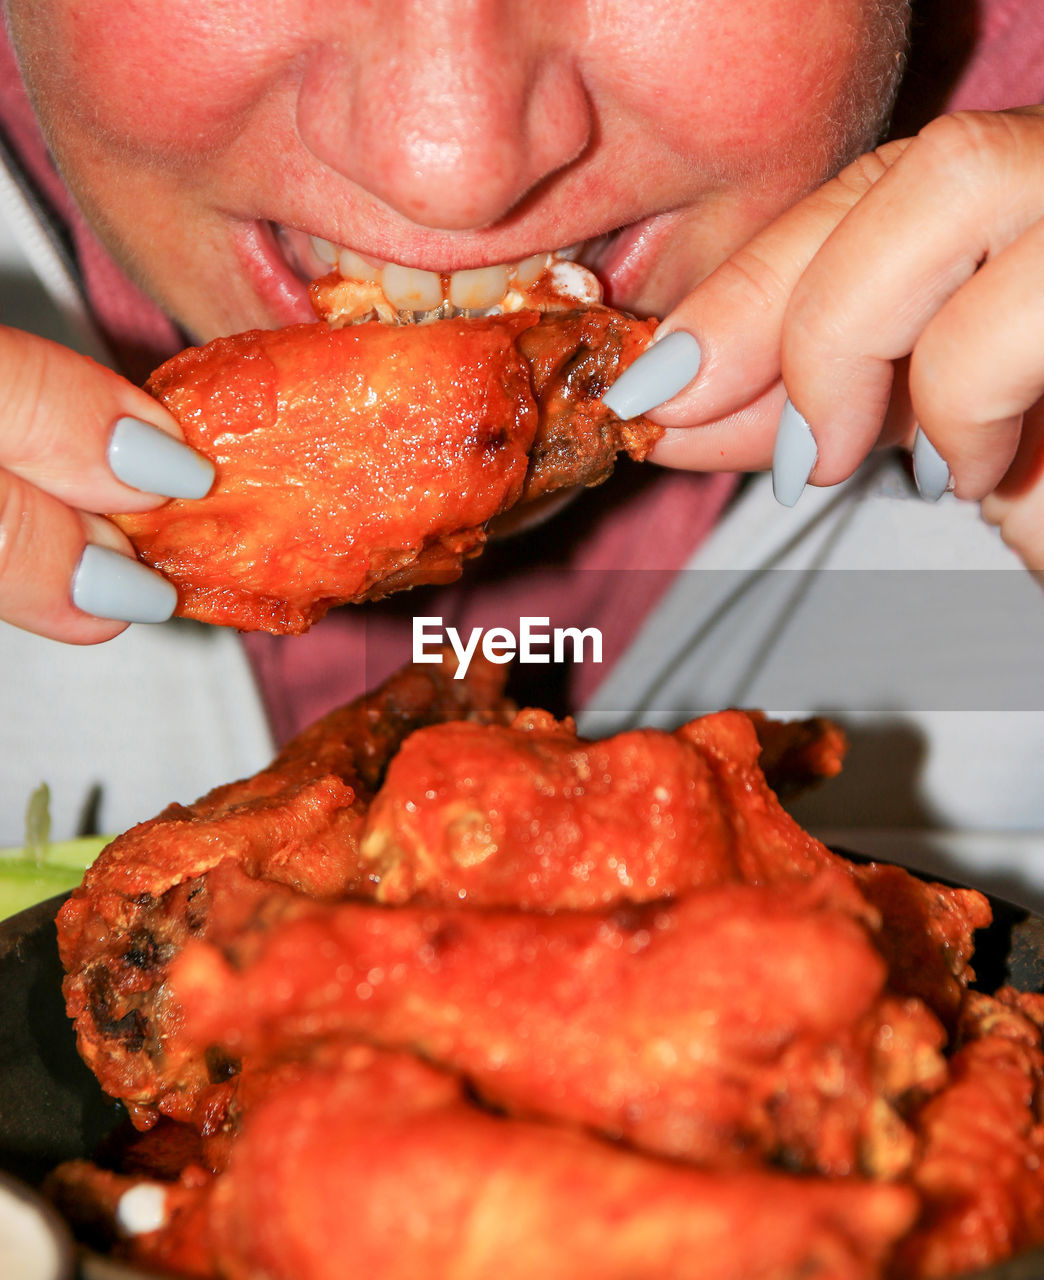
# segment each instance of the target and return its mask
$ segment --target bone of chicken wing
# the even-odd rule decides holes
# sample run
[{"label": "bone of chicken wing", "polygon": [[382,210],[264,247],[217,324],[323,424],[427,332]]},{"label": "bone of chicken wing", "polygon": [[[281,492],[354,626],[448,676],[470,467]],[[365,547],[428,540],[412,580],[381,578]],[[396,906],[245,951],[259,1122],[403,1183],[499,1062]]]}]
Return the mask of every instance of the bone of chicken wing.
[{"label": "bone of chicken wing", "polygon": [[396,327],[371,322],[337,330],[324,323],[237,335],[180,353],[154,373],[146,387],[177,417],[188,443],[215,462],[216,482],[205,499],[172,501],[152,512],[113,516],[141,557],[178,587],[178,614],[247,630],[302,633],[334,604],[372,599],[412,585],[450,581],[459,575],[463,559],[480,552],[487,522],[520,502],[566,487],[596,484],[607,477],[621,448],[642,459],[661,431],[641,418],[624,424],[599,401],[616,376],[649,343],[654,325],[599,306],[583,312],[539,314],[535,311]]},{"label": "bone of chicken wing", "polygon": [[871,1167],[886,1145],[900,1168],[910,1157],[910,1139],[892,1106],[912,1090],[938,1086],[943,1029],[920,1001],[898,1002],[885,993],[886,967],[862,924],[837,908],[828,880],[783,889],[732,884],[615,913],[538,913],[346,903],[319,907],[272,930],[251,962],[236,971],[215,945],[189,942],[170,970],[170,998],[180,1008],[171,1034],[203,1050],[267,1056],[333,1033],[361,1036],[386,1047],[407,1048],[463,1074],[487,1100],[520,1114],[548,1116],[600,1130],[654,1152],[725,1165],[773,1156],[793,1167],[832,1172]]}]

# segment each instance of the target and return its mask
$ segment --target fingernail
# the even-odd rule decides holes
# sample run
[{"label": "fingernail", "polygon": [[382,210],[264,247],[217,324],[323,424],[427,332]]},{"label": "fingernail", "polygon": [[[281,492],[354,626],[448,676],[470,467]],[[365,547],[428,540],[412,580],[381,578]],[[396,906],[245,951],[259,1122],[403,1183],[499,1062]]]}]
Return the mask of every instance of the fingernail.
[{"label": "fingernail", "polygon": [[71,591],[73,603],[84,612],[96,617],[131,622],[163,622],[170,618],[177,603],[177,591],[170,582],[138,561],[109,548],[88,543],[73,575]]},{"label": "fingernail", "polygon": [[129,416],[118,419],[112,432],[107,453],[110,468],[115,476],[125,484],[142,491],[175,498],[202,498],[212,486],[215,472],[212,463],[187,445],[148,423]]},{"label": "fingernail", "polygon": [[936,503],[949,487],[951,478],[948,466],[919,426],[915,436],[912,452],[914,478],[919,493],[924,500]]},{"label": "fingernail", "polygon": [[702,351],[695,337],[686,331],[676,330],[656,341],[625,370],[602,398],[602,402],[622,419],[628,419],[648,411],[670,400],[688,385],[699,371]]},{"label": "fingernail", "polygon": [[773,492],[777,501],[784,506],[793,507],[801,496],[817,459],[817,447],[809,425],[788,398],[785,402],[781,415],[775,442],[772,473]]}]

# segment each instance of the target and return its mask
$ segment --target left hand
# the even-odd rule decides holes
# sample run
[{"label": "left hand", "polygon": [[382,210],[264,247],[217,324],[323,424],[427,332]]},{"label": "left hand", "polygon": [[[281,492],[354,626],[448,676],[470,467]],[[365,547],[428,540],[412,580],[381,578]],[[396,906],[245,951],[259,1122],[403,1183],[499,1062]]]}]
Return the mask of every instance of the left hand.
[{"label": "left hand", "polygon": [[798,456],[795,499],[804,478],[824,486],[844,480],[880,444],[914,445],[918,427],[931,445],[917,447],[918,477],[924,491],[945,488],[947,468],[957,497],[981,501],[983,513],[1034,569],[1044,564],[1044,106],[993,113],[962,113],[936,119],[917,136],[888,143],[861,158],[777,219],[694,289],[664,320],[659,335],[681,328],[696,336],[703,354],[699,374],[687,388],[648,416],[670,428],[651,456],[664,465],[705,470],[754,470],[771,466],[780,416],[787,394],[810,430],[804,465]]}]

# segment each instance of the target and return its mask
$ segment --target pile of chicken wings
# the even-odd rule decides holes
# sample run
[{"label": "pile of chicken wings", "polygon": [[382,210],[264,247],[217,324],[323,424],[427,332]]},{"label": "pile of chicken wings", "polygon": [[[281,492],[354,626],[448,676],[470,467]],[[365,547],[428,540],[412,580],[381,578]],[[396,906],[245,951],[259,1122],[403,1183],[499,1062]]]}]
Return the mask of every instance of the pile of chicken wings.
[{"label": "pile of chicken wings", "polygon": [[[51,1178],[51,1194],[106,1247],[156,1270],[210,1278],[430,1280],[596,1276],[610,1280],[832,1280],[950,1276],[1019,1251],[1044,1237],[1042,996],[971,989],[974,934],[991,916],[982,895],[836,856],[791,820],[775,794],[838,772],[845,743],[827,722],[786,725],[733,709],[667,731],[645,729],[591,742],[539,709],[517,709],[501,695],[502,669],[475,662],[461,681],[448,654],[443,665],[407,668],[375,693],[328,716],[289,744],[269,768],[134,828],[109,846],[58,915],[67,1000],[83,1055],[108,1093],[125,1101],[138,1132],[108,1162],[66,1164]],[[142,1182],[161,1188],[162,1222],[129,1229],[120,1208]]]}]

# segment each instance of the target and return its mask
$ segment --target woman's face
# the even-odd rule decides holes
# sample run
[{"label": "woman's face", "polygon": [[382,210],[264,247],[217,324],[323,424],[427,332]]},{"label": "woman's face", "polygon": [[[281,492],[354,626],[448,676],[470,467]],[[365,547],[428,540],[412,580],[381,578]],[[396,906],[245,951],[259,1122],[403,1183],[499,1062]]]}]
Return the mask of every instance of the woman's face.
[{"label": "woman's face", "polygon": [[72,189],[116,257],[196,338],[310,318],[306,277],[326,270],[308,246],[312,235],[378,260],[441,273],[505,263],[580,242],[614,303],[644,313],[661,313],[764,223],[874,140],[903,44],[899,0],[291,0],[8,0],[19,55],[49,140]]}]

